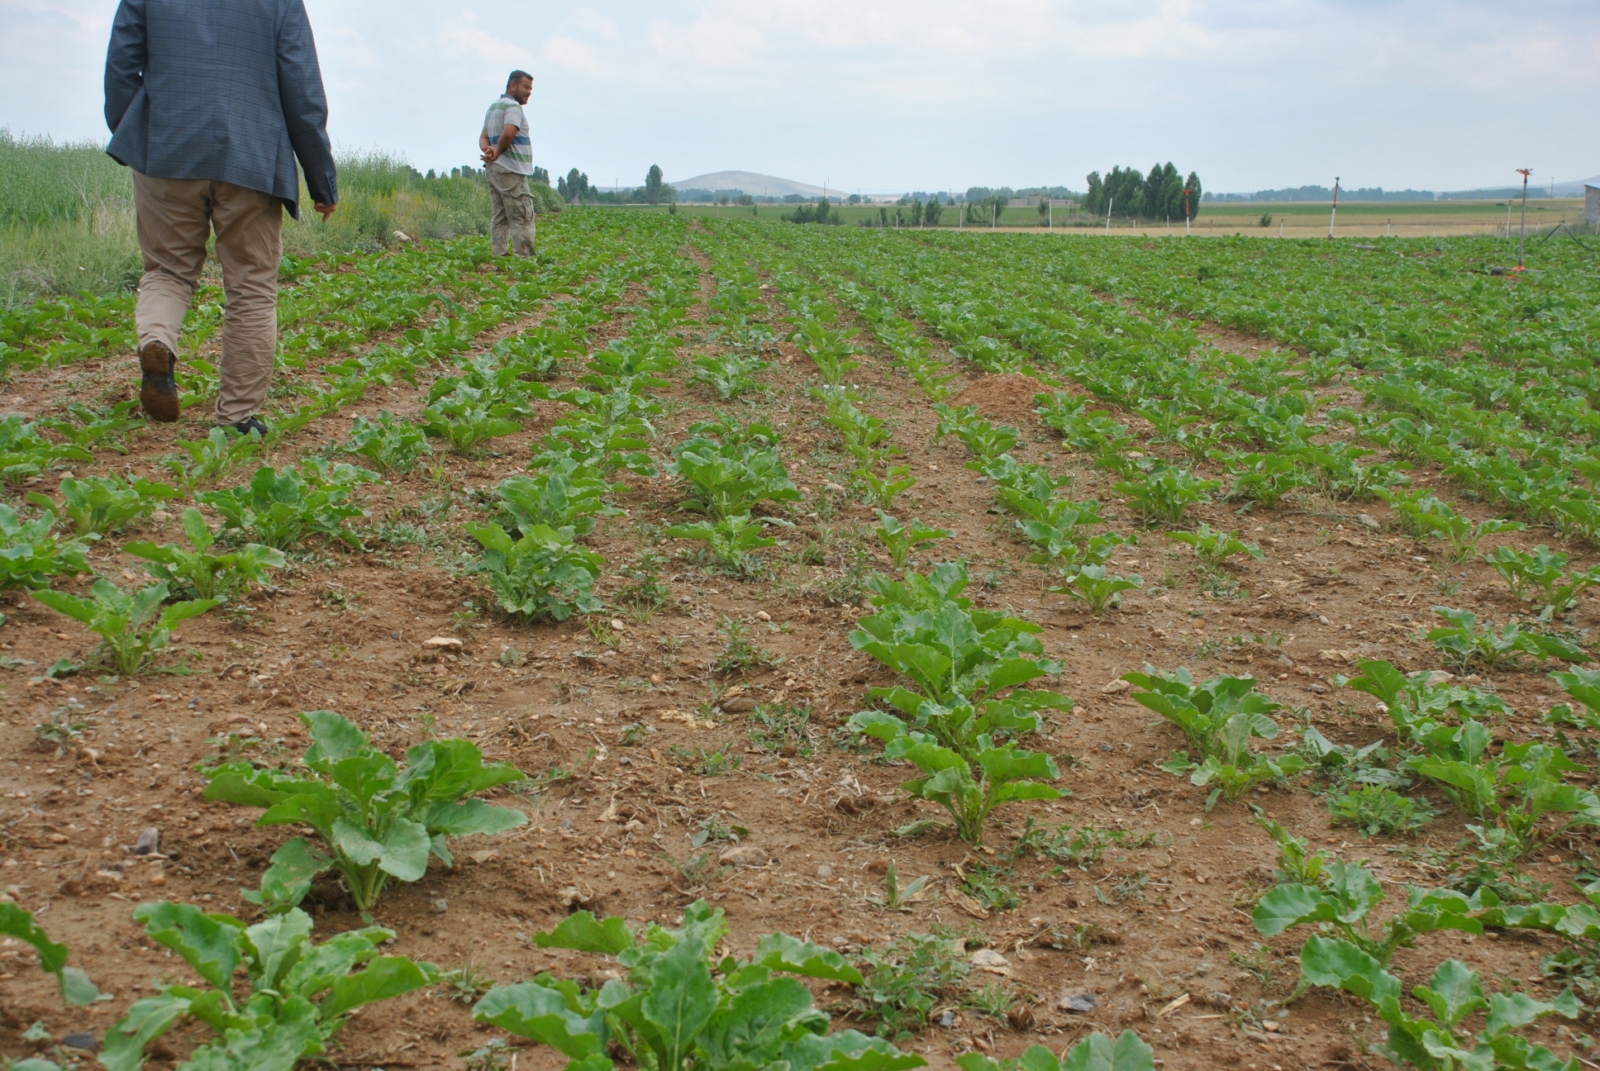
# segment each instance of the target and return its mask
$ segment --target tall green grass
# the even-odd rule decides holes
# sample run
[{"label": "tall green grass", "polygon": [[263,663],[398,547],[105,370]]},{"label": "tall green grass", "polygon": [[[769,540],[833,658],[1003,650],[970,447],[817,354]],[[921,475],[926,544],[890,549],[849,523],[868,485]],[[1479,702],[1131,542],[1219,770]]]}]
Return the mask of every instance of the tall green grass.
[{"label": "tall green grass", "polygon": [[[105,155],[102,145],[91,142],[57,144],[48,138],[18,138],[0,127],[0,307],[8,308],[86,291],[100,296],[134,289],[142,271],[135,227],[129,171]],[[425,177],[396,155],[368,153],[341,156],[338,162],[341,201],[337,212],[326,225],[312,210],[310,197],[302,190],[302,219],[284,221],[284,252],[299,256],[377,251],[397,243],[396,230],[416,240],[488,233],[490,208],[487,187],[480,175]],[[560,211],[555,193],[542,188],[541,211]]]}]

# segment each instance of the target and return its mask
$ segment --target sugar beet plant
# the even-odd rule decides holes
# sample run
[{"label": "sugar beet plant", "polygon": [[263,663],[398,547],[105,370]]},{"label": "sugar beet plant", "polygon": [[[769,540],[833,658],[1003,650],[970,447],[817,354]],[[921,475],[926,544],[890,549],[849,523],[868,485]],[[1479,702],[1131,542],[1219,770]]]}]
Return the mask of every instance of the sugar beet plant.
[{"label": "sugar beet plant", "polygon": [[1280,727],[1268,716],[1281,705],[1256,691],[1253,677],[1220,676],[1197,685],[1185,667],[1164,673],[1147,666],[1146,672],[1125,674],[1123,679],[1145,690],[1133,693],[1134,700],[1165,717],[1182,731],[1195,756],[1186,750],[1176,751],[1163,768],[1188,777],[1197,786],[1214,785],[1205,804],[1209,812],[1220,798],[1235,799],[1256,784],[1297,774],[1307,767],[1301,755],[1266,756],[1250,749],[1252,738],[1275,739]]},{"label": "sugar beet plant", "polygon": [[753,566],[752,552],[775,544],[776,540],[764,534],[764,526],[789,522],[754,514],[756,507],[766,501],[778,502],[799,500],[800,492],[789,478],[779,454],[776,433],[763,424],[756,435],[735,425],[696,425],[700,432],[674,449],[675,460],[667,469],[682,481],[688,494],[679,508],[707,514],[708,520],[671,526],[664,531],[669,537],[706,542],[720,568],[736,573],[747,573]]},{"label": "sugar beet plant", "polygon": [[902,674],[911,685],[872,689],[871,695],[893,709],[861,711],[851,718],[850,728],[884,742],[887,757],[906,759],[923,773],[902,785],[913,797],[934,802],[949,813],[962,840],[981,845],[985,820],[995,808],[1011,801],[1058,798],[1062,793],[1047,783],[1060,775],[1050,755],[1021,749],[1019,740],[1044,728],[1043,711],[1071,709],[1071,700],[1057,692],[1022,688],[1027,682],[1059,673],[1061,665],[1044,658],[1036,624],[1000,613],[976,609],[961,593],[970,583],[964,565],[946,562],[925,575],[908,571],[903,581],[872,579],[874,614],[859,621],[851,644]]},{"label": "sugar beet plant", "polygon": [[179,590],[191,591],[200,599],[222,598],[241,591],[250,583],[265,584],[268,579],[267,569],[283,568],[287,560],[280,550],[253,543],[227,553],[215,554],[216,539],[199,510],[192,507],[185,510],[181,517],[182,527],[193,549],[186,549],[174,544],[159,545],[145,541],[131,542],[124,547],[125,552],[145,560],[152,575]]},{"label": "sugar beet plant", "polygon": [[162,581],[130,593],[105,578],[98,578],[92,587],[90,598],[48,589],[33,591],[33,597],[53,609],[83,623],[103,641],[97,656],[117,674],[136,675],[150,665],[157,654],[168,646],[174,626],[200,615],[218,605],[217,599],[198,599],[179,602],[163,607],[170,594],[168,583]]},{"label": "sugar beet plant", "polygon": [[[161,986],[158,995],[133,1002],[126,1015],[106,1032],[100,1063],[110,1071],[136,1071],[144,1065],[146,1047],[191,1018],[209,1029],[215,1037],[196,1048],[180,1068],[184,1071],[249,1068],[253,1071],[290,1071],[303,1059],[326,1051],[327,1043],[359,1007],[408,993],[438,981],[438,969],[405,957],[379,954],[380,947],[396,935],[380,926],[348,931],[319,944],[312,942],[312,918],[296,908],[249,925],[227,914],[209,914],[192,905],[162,902],[142,904],[133,913],[151,939],[177,953],[204,982],[199,986],[172,984]],[[249,990],[240,993],[236,973],[242,968]]]},{"label": "sugar beet plant", "polygon": [[409,748],[403,766],[375,747],[355,725],[330,710],[302,714],[313,741],[297,768],[269,769],[242,762],[223,764],[207,771],[206,799],[265,809],[257,825],[304,825],[313,828],[322,846],[302,837],[292,838],[276,851],[257,891],[245,891],[246,898],[273,911],[285,911],[301,902],[316,877],[331,869],[338,871],[359,910],[370,911],[391,879],[409,882],[422,878],[431,855],[452,866],[447,840],[451,836],[498,833],[527,823],[526,815],[516,809],[493,806],[475,797],[496,786],[524,778],[512,765],[484,763],[477,747],[467,740],[430,741]]},{"label": "sugar beet plant", "polygon": [[34,589],[47,588],[54,577],[69,577],[91,572],[87,557],[88,543],[74,538],[62,540],[54,533],[59,520],[54,512],[44,511],[26,521],[12,506],[0,503],[0,587]]},{"label": "sugar beet plant", "polygon": [[[594,281],[558,310],[566,329],[546,341],[580,340],[582,327],[605,319],[604,304],[617,300],[632,278],[652,279],[650,305],[635,314],[629,334],[592,353],[577,388],[559,391],[537,382],[518,387],[524,379],[542,379],[550,369],[521,363],[484,362],[448,388],[454,397],[469,389],[496,392],[501,405],[532,397],[568,405],[536,448],[529,476],[510,477],[496,489],[500,512],[494,522],[468,524],[467,531],[485,550],[470,570],[485,577],[501,610],[522,621],[560,620],[601,608],[593,590],[605,559],[576,541],[592,532],[597,518],[616,512],[604,500],[622,485],[613,482],[612,473],[655,474],[648,447],[655,430],[650,421],[662,408],[649,392],[667,384],[659,375],[675,366],[672,351],[679,338],[671,333],[693,291],[678,285],[680,262],[659,237],[643,245],[636,260],[606,265]],[[558,348],[564,357],[577,349],[564,343]]]},{"label": "sugar beet plant", "polygon": [[614,957],[623,974],[595,989],[544,973],[531,981],[493,988],[474,1006],[474,1019],[552,1047],[568,1058],[568,1071],[609,1071],[620,1056],[650,1071],[733,1071],[782,1066],[797,1071],[904,1071],[926,1065],[923,1058],[852,1030],[829,1034],[830,1016],[812,1005],[812,995],[799,977],[860,985],[863,976],[834,951],[777,932],[760,938],[749,961],[716,954],[728,931],[721,909],[712,910],[702,899],[685,908],[682,925],[674,930],[651,923],[638,933],[622,918],[595,919],[588,911],[572,915],[551,931],[533,936],[535,945]]},{"label": "sugar beet plant", "polygon": [[[1566,775],[1586,770],[1559,749],[1540,742],[1504,743],[1496,754],[1491,731],[1481,719],[1491,713],[1505,713],[1505,705],[1498,698],[1471,688],[1432,684],[1427,673],[1403,674],[1387,661],[1367,660],[1360,663],[1361,675],[1344,681],[1348,686],[1375,696],[1386,705],[1400,741],[1409,749],[1400,766],[1434,783],[1474,824],[1467,826],[1483,847],[1508,863],[1516,861],[1548,838],[1570,828],[1600,825],[1600,799],[1593,791],[1567,782]],[[1556,674],[1558,683],[1573,682],[1572,675]]]},{"label": "sugar beet plant", "polygon": [[[1403,985],[1388,969],[1398,949],[1413,947],[1416,937],[1445,929],[1480,935],[1486,926],[1526,926],[1571,934],[1580,943],[1599,931],[1589,905],[1504,905],[1486,888],[1468,897],[1457,891],[1407,888],[1405,905],[1380,924],[1371,915],[1385,895],[1375,875],[1366,866],[1306,852],[1304,843],[1271,822],[1268,827],[1283,848],[1280,883],[1261,898],[1252,915],[1257,930],[1271,937],[1301,925],[1318,928],[1300,947],[1301,978],[1295,996],[1314,985],[1342,989],[1371,1004],[1377,1017],[1387,1025],[1387,1043],[1377,1049],[1397,1064],[1428,1071],[1517,1071],[1523,1069],[1578,1071],[1578,1059],[1564,1060],[1520,1034],[1521,1029],[1553,1014],[1574,1020],[1583,1010],[1570,988],[1548,1002],[1518,991],[1485,994],[1479,974],[1457,959],[1440,964],[1426,985],[1415,986],[1410,993],[1427,1013],[1414,1017],[1402,1003]],[[1468,1024],[1483,1015],[1481,1030]]]},{"label": "sugar beet plant", "polygon": [[366,514],[352,499],[355,487],[379,479],[371,471],[346,464],[332,466],[312,459],[300,467],[291,464],[277,471],[270,466],[259,467],[248,484],[227,490],[197,493],[194,497],[199,504],[210,507],[223,517],[226,529],[252,541],[278,550],[290,550],[313,535],[322,535],[360,548],[360,539],[344,525],[346,521]]}]

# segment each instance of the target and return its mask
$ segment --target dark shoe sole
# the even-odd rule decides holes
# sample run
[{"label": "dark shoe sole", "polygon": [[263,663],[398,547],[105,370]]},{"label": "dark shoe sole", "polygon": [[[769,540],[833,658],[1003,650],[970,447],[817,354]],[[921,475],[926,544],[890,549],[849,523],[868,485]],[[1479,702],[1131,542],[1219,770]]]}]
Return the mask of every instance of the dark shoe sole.
[{"label": "dark shoe sole", "polygon": [[142,408],[154,421],[170,423],[178,421],[180,410],[179,397],[174,374],[176,358],[162,342],[152,341],[140,349],[139,356],[142,378],[140,398]]}]

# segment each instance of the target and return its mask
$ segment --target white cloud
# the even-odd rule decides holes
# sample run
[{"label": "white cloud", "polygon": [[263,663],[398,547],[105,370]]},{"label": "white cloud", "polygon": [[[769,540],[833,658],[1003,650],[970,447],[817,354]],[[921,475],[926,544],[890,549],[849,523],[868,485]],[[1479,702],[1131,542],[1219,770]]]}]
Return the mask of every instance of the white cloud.
[{"label": "white cloud", "polygon": [[[424,168],[470,161],[477,123],[511,67],[527,67],[539,77],[532,102],[536,155],[554,171],[577,165],[599,181],[638,181],[653,161],[678,176],[729,166],[855,184],[927,188],[981,182],[1080,182],[1088,170],[1171,159],[1219,190],[1326,181],[1336,172],[1369,184],[1450,188],[1496,181],[1524,162],[1564,179],[1600,172],[1600,156],[1583,136],[1587,104],[1600,88],[1600,8],[1590,0],[1550,0],[1533,10],[1482,0],[1001,0],[977,6],[950,0],[630,0],[531,14],[485,0],[306,0],[318,37],[339,143],[392,148]],[[113,0],[0,0],[0,125],[73,137],[103,136],[97,85]]]}]

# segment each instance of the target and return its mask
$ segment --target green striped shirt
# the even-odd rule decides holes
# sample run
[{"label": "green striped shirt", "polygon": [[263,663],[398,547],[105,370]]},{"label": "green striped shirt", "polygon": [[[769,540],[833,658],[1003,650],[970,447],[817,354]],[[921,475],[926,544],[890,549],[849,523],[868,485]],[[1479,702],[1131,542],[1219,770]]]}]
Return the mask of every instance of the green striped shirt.
[{"label": "green striped shirt", "polygon": [[491,145],[497,144],[506,125],[516,126],[517,134],[508,149],[489,166],[522,175],[531,175],[533,168],[531,149],[527,123],[522,106],[509,95],[504,95],[490,106],[485,118],[484,131]]}]

